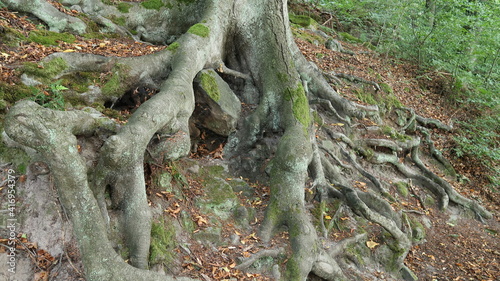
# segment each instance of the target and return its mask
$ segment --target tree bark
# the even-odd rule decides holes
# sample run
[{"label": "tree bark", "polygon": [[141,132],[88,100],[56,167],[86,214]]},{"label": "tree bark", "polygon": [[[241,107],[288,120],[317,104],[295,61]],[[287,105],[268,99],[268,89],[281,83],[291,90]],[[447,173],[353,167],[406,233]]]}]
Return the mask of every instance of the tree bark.
[{"label": "tree bark", "polygon": [[[354,151],[368,151],[365,147],[384,147],[396,152],[412,149],[412,157],[420,171],[409,168],[392,154],[373,152],[371,162],[391,163],[405,175],[423,181],[446,207],[449,199],[470,208],[486,218],[492,216],[476,203],[460,196],[448,185],[424,167],[418,157],[420,141],[406,142],[373,139],[361,141],[360,133],[350,126],[354,119],[369,118],[380,122],[378,107],[362,106],[343,98],[329,86],[319,71],[304,58],[295,44],[288,22],[287,0],[213,0],[209,1],[184,1],[171,9],[163,7],[156,11],[131,3],[133,13],[125,14],[127,28],[140,32],[135,38],[156,43],[176,43],[156,54],[134,58],[109,58],[95,55],[62,53],[53,55],[44,60],[62,59],[69,65],[59,76],[80,71],[113,72],[121,78],[121,87],[108,95],[102,95],[97,98],[100,102],[114,101],[127,91],[139,86],[148,86],[158,89],[158,93],[139,107],[124,125],[119,126],[109,119],[82,111],[59,111],[47,109],[29,101],[21,101],[11,108],[5,121],[5,131],[16,142],[36,150],[49,164],[64,208],[72,221],[80,248],[88,280],[174,280],[148,271],[151,216],[146,196],[143,165],[145,152],[150,151],[155,159],[165,160],[188,155],[190,147],[189,120],[195,107],[193,80],[202,69],[216,69],[243,81],[244,89],[239,98],[258,101],[256,109],[241,120],[239,130],[229,137],[225,150],[226,158],[237,166],[250,156],[249,151],[259,150],[258,142],[265,136],[279,140],[272,153],[262,156],[271,160],[267,166],[271,196],[260,231],[261,238],[267,244],[283,226],[288,230],[292,252],[281,280],[306,280],[311,272],[326,280],[343,280],[348,278],[335,259],[344,253],[330,249],[318,236],[306,206],[304,190],[310,178],[322,201],[332,197],[342,200],[357,214],[382,226],[396,241],[396,274],[404,267],[403,261],[411,245],[408,236],[397,222],[399,217],[382,198],[388,192],[378,180],[358,164]],[[345,122],[346,132],[331,134],[335,147],[328,151],[338,162],[331,161],[319,151],[312,122],[309,100],[322,100],[315,109],[326,103],[336,122]],[[56,31],[68,30],[82,34],[82,23],[57,11],[46,0],[28,1],[3,0],[9,8],[33,13]],[[131,267],[116,254],[107,238],[109,218],[104,195],[111,188],[113,194],[112,205],[123,214],[125,235],[130,255]],[[104,141],[96,166],[87,167],[77,150],[77,137],[92,135],[105,127],[115,133]],[[104,25],[107,21],[98,18],[118,13],[116,8],[103,5],[100,1],[70,0],[61,3],[77,4],[93,19]],[[355,190],[338,167],[355,169],[372,182],[380,196],[371,196]],[[47,16],[67,19],[67,25],[53,26]],[[359,139],[354,141],[346,136],[348,130]],[[172,22],[180,15],[186,17],[176,25]],[[367,237],[362,235],[353,240],[358,243]],[[352,166],[343,164],[339,159],[346,159]]]}]

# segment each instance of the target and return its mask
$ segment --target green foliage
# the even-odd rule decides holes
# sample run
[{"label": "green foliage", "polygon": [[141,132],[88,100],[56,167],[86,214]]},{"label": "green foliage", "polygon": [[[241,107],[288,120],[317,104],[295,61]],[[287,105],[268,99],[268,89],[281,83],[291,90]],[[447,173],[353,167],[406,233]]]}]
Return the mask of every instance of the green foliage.
[{"label": "green foliage", "polygon": [[29,33],[28,40],[37,43],[47,46],[53,45],[57,46],[58,45],[58,41],[61,41],[69,43],[74,43],[76,39],[72,34],[66,33],[60,33],[44,30],[36,30]]},{"label": "green foliage", "polygon": [[158,10],[162,7],[164,6],[164,4],[162,0],[148,0],[143,2],[142,1],[141,6],[142,6],[147,9],[151,9]]},{"label": "green foliage", "polygon": [[208,36],[210,31],[208,27],[200,23],[197,23],[189,28],[188,32],[195,35],[202,37],[206,37]]},{"label": "green foliage", "polygon": [[175,227],[171,224],[167,224],[163,219],[158,222],[153,222],[151,229],[150,259],[149,259],[151,264],[157,264],[161,263],[165,265],[169,265],[173,261],[175,257],[175,253],[174,249],[178,246],[177,245],[175,233]]},{"label": "green foliage", "polygon": [[62,80],[58,80],[58,81],[54,83],[49,85],[48,89],[43,91],[39,91],[36,95],[30,98],[32,100],[44,107],[57,110],[64,110],[65,101],[62,91],[69,89],[64,86],[60,85]]},{"label": "green foliage", "polygon": [[468,122],[460,122],[459,134],[454,138],[458,146],[453,149],[457,157],[467,156],[471,156],[479,160],[482,165],[490,170],[489,178],[493,186],[500,187],[500,113],[496,112],[499,114],[485,116]]}]

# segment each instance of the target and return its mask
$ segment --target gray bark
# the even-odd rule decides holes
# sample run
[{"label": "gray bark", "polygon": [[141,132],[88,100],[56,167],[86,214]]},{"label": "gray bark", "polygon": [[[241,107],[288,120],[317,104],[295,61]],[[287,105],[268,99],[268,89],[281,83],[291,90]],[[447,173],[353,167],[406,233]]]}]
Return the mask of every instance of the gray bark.
[{"label": "gray bark", "polygon": [[[5,132],[15,141],[39,152],[50,166],[63,206],[72,221],[88,280],[175,280],[146,271],[150,239],[151,217],[146,195],[143,166],[145,151],[161,161],[187,155],[190,149],[189,120],[195,107],[193,84],[196,76],[204,69],[214,69],[244,81],[246,92],[240,95],[258,102],[256,109],[240,121],[237,131],[229,136],[224,155],[236,166],[246,161],[251,152],[258,152],[262,158],[271,159],[266,169],[270,175],[271,196],[260,231],[261,238],[266,244],[284,225],[288,230],[292,251],[283,274],[277,273],[284,280],[305,280],[311,272],[327,280],[348,279],[337,261],[341,251],[328,249],[318,235],[306,208],[304,189],[310,176],[323,201],[332,196],[343,200],[355,213],[382,226],[395,239],[397,271],[404,267],[403,262],[411,244],[397,216],[379,195],[365,194],[354,190],[342,169],[348,169],[341,159],[347,160],[364,177],[368,178],[384,197],[387,192],[380,181],[361,166],[352,150],[366,151],[357,146],[385,147],[395,152],[411,149],[413,161],[421,171],[416,171],[399,162],[397,156],[374,152],[370,161],[377,163],[391,163],[405,175],[429,187],[445,208],[449,199],[468,207],[487,218],[491,215],[476,203],[462,198],[448,185],[425,168],[418,158],[419,139],[406,142],[376,139],[350,139],[345,135],[355,135],[356,130],[348,128],[355,119],[369,117],[379,122],[377,107],[360,106],[343,98],[330,87],[320,72],[303,57],[294,42],[288,23],[287,1],[283,0],[212,0],[181,4],[171,9],[147,10],[134,3],[130,13],[125,15],[127,28],[139,31],[138,39],[162,43],[176,41],[177,49],[167,49],[152,55],[134,58],[113,58],[84,54],[56,53],[45,60],[61,58],[69,65],[59,76],[78,71],[102,72],[120,68],[116,73],[122,77],[122,87],[112,95],[96,97],[102,102],[114,100],[138,85],[155,87],[160,92],[139,107],[124,125],[118,126],[106,118],[81,111],[57,111],[43,108],[30,101],[21,101],[11,108],[6,119]],[[335,161],[330,160],[319,151],[311,121],[309,100],[320,100],[319,106],[326,104],[337,122],[345,122],[345,132],[328,133],[338,147],[328,151]],[[114,251],[107,238],[108,208],[104,199],[108,187],[113,191],[112,207],[120,211],[124,218],[125,236],[132,266],[125,263]],[[119,127],[114,134],[104,141],[95,166],[88,167],[78,152],[76,137],[92,135],[100,128]],[[106,24],[102,17],[118,13],[116,8],[103,5],[100,1],[68,0],[62,2],[81,6],[83,11],[102,24]],[[38,0],[22,8],[22,1],[6,0],[9,8],[32,12],[50,25],[51,20],[45,17],[52,9],[46,1]],[[268,152],[260,151],[258,143],[265,135],[271,135],[278,145]],[[59,31],[68,29],[70,25],[50,28]],[[205,31],[189,29],[195,23]],[[40,9],[43,15],[35,13],[34,8]],[[223,134],[231,133],[234,125]],[[357,235],[356,243],[364,238]]]}]

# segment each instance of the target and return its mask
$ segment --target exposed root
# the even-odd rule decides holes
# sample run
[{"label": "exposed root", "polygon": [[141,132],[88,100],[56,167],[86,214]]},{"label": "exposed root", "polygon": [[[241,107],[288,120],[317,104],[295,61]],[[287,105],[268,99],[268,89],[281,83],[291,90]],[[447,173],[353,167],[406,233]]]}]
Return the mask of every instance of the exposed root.
[{"label": "exposed root", "polygon": [[429,170],[425,166],[422,162],[419,157],[419,147],[415,146],[411,152],[412,158],[415,163],[423,173],[433,181],[440,185],[449,197],[449,199],[453,202],[470,209],[481,219],[485,218],[488,219],[492,218],[492,214],[489,212],[476,201],[466,198],[458,193],[449,183]]},{"label": "exposed root", "polygon": [[366,84],[371,85],[375,88],[376,91],[380,91],[381,90],[379,85],[375,82],[366,80],[366,79],[359,77],[343,73],[336,73],[335,76],[339,78],[345,79],[351,82],[358,82]]},{"label": "exposed root", "polygon": [[268,249],[262,250],[245,259],[238,265],[234,268],[241,270],[244,270],[248,268],[255,262],[259,259],[263,257],[278,257],[279,255],[283,255],[285,252],[283,248],[278,248],[276,249]]}]

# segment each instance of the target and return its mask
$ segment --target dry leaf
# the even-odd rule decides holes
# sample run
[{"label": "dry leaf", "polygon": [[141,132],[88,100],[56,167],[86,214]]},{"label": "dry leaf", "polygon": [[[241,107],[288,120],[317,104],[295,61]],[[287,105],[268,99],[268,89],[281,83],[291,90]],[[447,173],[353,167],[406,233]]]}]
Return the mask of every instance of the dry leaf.
[{"label": "dry leaf", "polygon": [[374,241],[370,240],[371,241],[367,241],[366,244],[368,248],[372,249],[379,245],[380,245],[380,244]]}]

